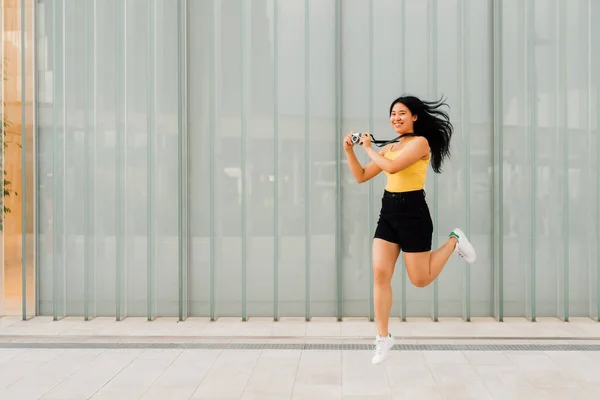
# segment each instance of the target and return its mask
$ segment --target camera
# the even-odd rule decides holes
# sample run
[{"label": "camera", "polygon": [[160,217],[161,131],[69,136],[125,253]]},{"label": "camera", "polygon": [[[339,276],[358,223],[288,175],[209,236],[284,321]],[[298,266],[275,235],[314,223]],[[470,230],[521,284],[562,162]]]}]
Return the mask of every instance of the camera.
[{"label": "camera", "polygon": [[360,139],[364,134],[360,132],[356,133],[352,133],[351,140],[353,144],[355,144],[359,143]]}]

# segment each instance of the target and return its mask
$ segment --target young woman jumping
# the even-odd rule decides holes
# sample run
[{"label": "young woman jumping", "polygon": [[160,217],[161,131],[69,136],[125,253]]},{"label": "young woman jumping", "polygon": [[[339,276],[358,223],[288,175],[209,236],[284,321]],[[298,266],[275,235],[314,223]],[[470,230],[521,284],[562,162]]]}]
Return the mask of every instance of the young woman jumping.
[{"label": "young woman jumping", "polygon": [[352,131],[346,136],[343,146],[346,153],[350,170],[358,183],[365,183],[383,171],[387,176],[387,184],[383,193],[381,209],[372,245],[372,264],[374,276],[374,307],[377,332],[372,363],[379,364],[385,360],[394,343],[394,337],[387,331],[392,302],[391,281],[398,255],[403,251],[408,277],[416,287],[426,287],[439,275],[453,252],[472,264],[476,258],[476,252],[462,231],[458,228],[450,232],[448,240],[437,250],[431,251],[433,227],[424,189],[429,161],[435,173],[440,173],[444,158],[448,157],[453,128],[447,113],[439,109],[445,102],[425,102],[411,95],[394,100],[390,107],[390,123],[400,137],[398,141],[384,146],[379,153],[371,148],[371,134],[362,134],[359,143],[372,160],[363,168],[353,151]]}]

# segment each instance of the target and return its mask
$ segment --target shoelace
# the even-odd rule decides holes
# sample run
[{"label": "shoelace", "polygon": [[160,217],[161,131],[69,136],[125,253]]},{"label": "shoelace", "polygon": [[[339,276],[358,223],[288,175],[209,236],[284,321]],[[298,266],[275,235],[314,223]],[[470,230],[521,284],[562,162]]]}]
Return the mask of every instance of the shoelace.
[{"label": "shoelace", "polygon": [[467,255],[466,254],[458,245],[457,243],[455,250],[456,254],[457,254],[463,258]]}]

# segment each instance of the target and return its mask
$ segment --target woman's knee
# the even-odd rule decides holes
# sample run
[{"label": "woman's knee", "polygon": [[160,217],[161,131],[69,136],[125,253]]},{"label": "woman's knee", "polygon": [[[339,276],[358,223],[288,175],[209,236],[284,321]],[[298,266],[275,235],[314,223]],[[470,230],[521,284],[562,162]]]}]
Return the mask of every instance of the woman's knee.
[{"label": "woman's knee", "polygon": [[419,275],[415,276],[410,276],[409,274],[409,278],[412,284],[417,287],[421,288],[425,287],[430,283],[428,279],[428,277]]},{"label": "woman's knee", "polygon": [[376,284],[387,284],[391,282],[392,277],[392,273],[393,265],[392,267],[381,264],[376,264],[373,266],[374,282]]},{"label": "woman's knee", "polygon": [[395,266],[400,250],[397,244],[389,242],[376,238],[373,242],[372,262],[375,284],[389,284],[391,281]]},{"label": "woman's knee", "polygon": [[430,255],[427,253],[411,253],[405,257],[407,273],[410,280],[413,285],[420,288],[428,286],[431,282],[429,274],[429,261]]},{"label": "woman's knee", "polygon": [[409,279],[414,286],[421,288],[427,286],[430,282],[429,276],[427,272],[428,268],[407,268],[408,275]]}]

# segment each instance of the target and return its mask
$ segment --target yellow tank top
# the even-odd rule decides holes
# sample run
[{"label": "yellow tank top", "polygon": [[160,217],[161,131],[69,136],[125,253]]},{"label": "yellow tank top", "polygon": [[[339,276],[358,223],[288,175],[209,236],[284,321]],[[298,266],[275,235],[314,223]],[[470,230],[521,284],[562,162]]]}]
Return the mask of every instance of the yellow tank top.
[{"label": "yellow tank top", "polygon": [[[426,159],[420,159],[408,167],[396,173],[392,174],[385,172],[387,176],[387,184],[385,188],[388,192],[404,192],[420,190],[424,188],[428,165],[430,158]],[[405,148],[395,151],[387,151],[383,156],[388,159],[394,160]]]}]

